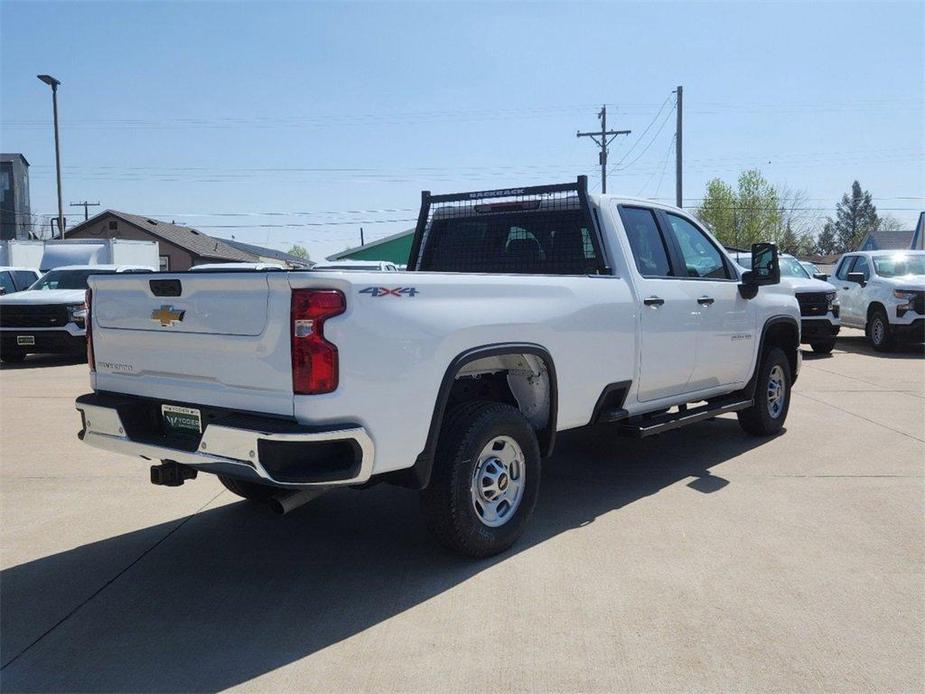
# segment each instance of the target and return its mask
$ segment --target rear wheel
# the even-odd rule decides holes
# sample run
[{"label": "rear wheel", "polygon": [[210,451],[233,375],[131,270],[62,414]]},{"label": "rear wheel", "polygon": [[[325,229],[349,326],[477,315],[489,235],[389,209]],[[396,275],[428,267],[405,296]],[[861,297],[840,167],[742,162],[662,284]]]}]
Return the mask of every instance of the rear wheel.
[{"label": "rear wheel", "polygon": [[265,501],[281,490],[274,487],[246,481],[231,477],[222,475],[218,475],[220,481],[225,488],[238,496],[249,500],[260,501]]},{"label": "rear wheel", "polygon": [[511,546],[523,532],[536,504],[540,481],[540,453],[535,431],[520,411],[508,405],[494,402],[469,402],[454,408],[449,414],[441,433],[430,485],[421,492],[421,507],[427,527],[442,545],[471,557],[486,557],[502,552]]},{"label": "rear wheel", "polygon": [[886,313],[883,309],[878,307],[873,311],[871,316],[868,321],[867,330],[868,337],[874,349],[881,352],[886,352],[892,350],[895,340]]},{"label": "rear wheel", "polygon": [[790,365],[786,355],[781,349],[773,347],[764,354],[760,364],[753,405],[749,408],[738,412],[739,425],[748,433],[757,436],[768,436],[778,433],[783,426],[789,409],[791,390],[791,374]]},{"label": "rear wheel", "polygon": [[834,348],[835,344],[835,340],[827,340],[829,341],[817,342],[811,343],[811,347],[814,353],[821,354],[828,354],[832,352]]}]

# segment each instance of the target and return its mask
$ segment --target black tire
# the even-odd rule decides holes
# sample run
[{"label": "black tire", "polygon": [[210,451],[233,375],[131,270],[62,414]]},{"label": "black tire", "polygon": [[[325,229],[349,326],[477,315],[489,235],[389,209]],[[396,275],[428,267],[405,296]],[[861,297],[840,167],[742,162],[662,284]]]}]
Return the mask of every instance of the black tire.
[{"label": "black tire", "polygon": [[0,360],[4,363],[19,363],[25,360],[27,353],[19,351],[5,351],[0,354]]},{"label": "black tire", "polygon": [[835,340],[830,340],[828,341],[811,343],[811,347],[814,353],[821,354],[829,354],[833,351],[835,344]]},{"label": "black tire", "polygon": [[[788,413],[791,396],[792,375],[789,361],[786,355],[780,348],[772,347],[765,352],[760,362],[754,404],[750,407],[737,413],[739,423],[743,430],[754,436],[768,436],[776,434],[782,429]],[[783,378],[783,403],[776,415],[772,413],[770,390],[771,375],[776,369],[780,369],[779,373]]]},{"label": "black tire", "polygon": [[222,475],[218,475],[220,481],[225,488],[235,494],[245,499],[256,501],[266,501],[281,490],[271,486],[246,481],[235,478]]},{"label": "black tire", "polygon": [[[421,509],[427,527],[442,545],[459,553],[476,558],[492,556],[509,548],[522,534],[536,504],[540,484],[541,458],[536,433],[520,411],[506,404],[480,401],[461,404],[448,413],[440,434],[430,485],[421,492]],[[486,524],[477,509],[472,484],[477,470],[484,470],[486,463],[479,461],[484,449],[497,437],[508,437],[520,448],[523,468],[515,473],[523,475],[523,490],[518,502],[507,505],[510,516],[495,527]],[[505,442],[500,442],[497,450],[503,450]],[[507,483],[498,486],[506,492]]]},{"label": "black tire", "polygon": [[879,307],[874,309],[868,321],[866,333],[872,346],[876,351],[883,352],[889,352],[895,347],[895,337],[892,330],[886,313],[884,309]]}]

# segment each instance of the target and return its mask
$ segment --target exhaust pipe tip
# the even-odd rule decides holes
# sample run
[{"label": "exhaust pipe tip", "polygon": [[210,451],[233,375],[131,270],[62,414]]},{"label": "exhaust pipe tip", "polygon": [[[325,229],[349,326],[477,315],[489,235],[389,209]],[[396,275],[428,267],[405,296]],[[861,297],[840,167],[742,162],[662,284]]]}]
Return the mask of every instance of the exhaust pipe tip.
[{"label": "exhaust pipe tip", "polygon": [[329,487],[314,487],[300,490],[282,492],[274,496],[269,499],[269,505],[272,511],[278,515],[285,515],[291,512],[328,491]]}]

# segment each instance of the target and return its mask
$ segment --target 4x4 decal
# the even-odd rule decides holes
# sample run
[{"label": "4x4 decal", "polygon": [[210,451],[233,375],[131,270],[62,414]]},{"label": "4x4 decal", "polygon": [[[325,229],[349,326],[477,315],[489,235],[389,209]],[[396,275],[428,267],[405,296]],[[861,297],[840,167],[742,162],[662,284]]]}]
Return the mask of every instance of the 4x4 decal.
[{"label": "4x4 decal", "polygon": [[368,294],[373,297],[383,297],[388,296],[397,297],[408,296],[413,297],[419,292],[415,287],[400,287],[396,288],[376,287],[368,287],[361,290],[359,293]]}]

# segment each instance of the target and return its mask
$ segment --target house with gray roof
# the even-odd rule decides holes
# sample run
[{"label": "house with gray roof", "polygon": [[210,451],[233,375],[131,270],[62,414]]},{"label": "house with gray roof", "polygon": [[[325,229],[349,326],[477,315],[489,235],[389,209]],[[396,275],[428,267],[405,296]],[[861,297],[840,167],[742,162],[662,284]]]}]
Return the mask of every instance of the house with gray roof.
[{"label": "house with gray roof", "polygon": [[67,230],[65,238],[94,239],[117,238],[158,242],[161,271],[185,271],[194,265],[221,262],[266,262],[270,257],[291,267],[301,267],[305,261],[275,250],[214,237],[191,227],[144,216],[108,209]]}]

